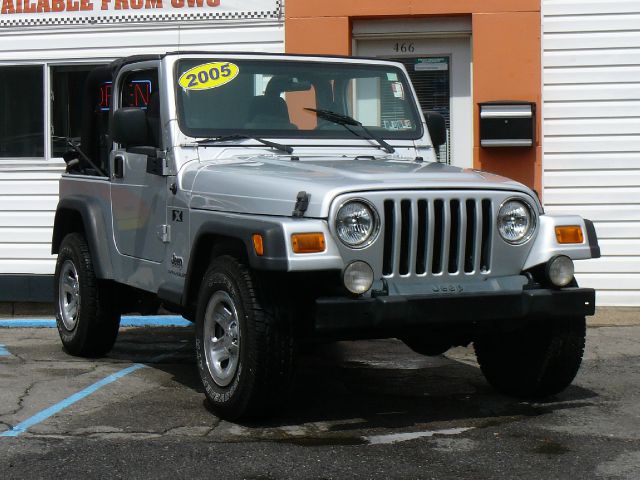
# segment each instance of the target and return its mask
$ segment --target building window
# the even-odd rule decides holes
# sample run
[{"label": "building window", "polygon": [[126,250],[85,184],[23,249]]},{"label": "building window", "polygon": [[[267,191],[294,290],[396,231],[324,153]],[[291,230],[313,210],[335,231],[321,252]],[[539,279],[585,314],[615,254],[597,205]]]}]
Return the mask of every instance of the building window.
[{"label": "building window", "polygon": [[0,158],[33,158],[44,157],[44,133],[43,66],[0,66]]},{"label": "building window", "polygon": [[[61,157],[65,151],[69,150],[68,139],[76,143],[80,143],[81,132],[83,119],[84,91],[85,82],[89,74],[97,65],[74,65],[72,66],[52,66],[50,71],[51,95],[51,151],[52,157]],[[96,98],[96,109],[101,99]]]}]

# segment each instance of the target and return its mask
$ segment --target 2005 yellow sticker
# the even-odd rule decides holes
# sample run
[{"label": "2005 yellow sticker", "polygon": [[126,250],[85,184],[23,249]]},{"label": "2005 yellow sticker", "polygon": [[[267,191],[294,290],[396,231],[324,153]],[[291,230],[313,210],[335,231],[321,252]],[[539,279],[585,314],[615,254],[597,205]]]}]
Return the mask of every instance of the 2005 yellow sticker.
[{"label": "2005 yellow sticker", "polygon": [[181,87],[187,90],[204,90],[219,87],[232,81],[239,74],[239,67],[233,63],[227,62],[213,62],[196,66],[188,70],[181,75],[178,82]]}]

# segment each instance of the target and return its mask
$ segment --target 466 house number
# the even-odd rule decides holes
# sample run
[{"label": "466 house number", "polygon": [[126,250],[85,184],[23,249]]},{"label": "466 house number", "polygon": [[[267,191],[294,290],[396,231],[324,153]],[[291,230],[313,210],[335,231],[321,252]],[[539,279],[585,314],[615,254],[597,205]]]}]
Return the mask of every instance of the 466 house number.
[{"label": "466 house number", "polygon": [[391,49],[397,53],[412,53],[415,51],[415,47],[413,43],[407,42],[397,42],[393,44],[393,48]]}]

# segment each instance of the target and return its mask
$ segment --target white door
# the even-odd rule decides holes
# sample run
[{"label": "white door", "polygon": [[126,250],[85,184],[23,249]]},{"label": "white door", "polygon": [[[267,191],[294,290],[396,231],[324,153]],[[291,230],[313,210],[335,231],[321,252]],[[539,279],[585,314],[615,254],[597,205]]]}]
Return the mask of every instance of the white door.
[{"label": "white door", "polygon": [[473,164],[473,110],[471,90],[471,75],[472,71],[470,37],[466,36],[447,38],[393,38],[393,35],[385,35],[385,38],[356,40],[355,45],[357,55],[398,60],[405,64],[415,88],[423,110],[434,110],[444,115],[448,132],[448,141],[439,153],[440,161],[464,168],[471,168]]}]

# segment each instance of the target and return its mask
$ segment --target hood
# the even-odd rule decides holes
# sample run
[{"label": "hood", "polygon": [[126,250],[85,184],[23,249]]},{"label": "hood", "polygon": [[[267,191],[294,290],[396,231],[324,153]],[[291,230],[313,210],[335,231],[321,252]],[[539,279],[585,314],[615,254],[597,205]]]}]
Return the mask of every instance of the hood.
[{"label": "hood", "polygon": [[302,157],[298,160],[292,160],[290,156],[249,155],[201,163],[192,162],[189,169],[196,169],[189,174],[182,177],[191,177],[190,185],[181,187],[192,191],[191,208],[263,215],[291,216],[295,206],[298,193],[303,191],[310,195],[310,202],[305,217],[327,218],[331,202],[338,194],[384,190],[449,189],[482,189],[519,191],[531,195],[531,191],[520,183],[489,173],[454,167],[439,163],[417,162],[413,159],[389,157],[348,157]]}]

